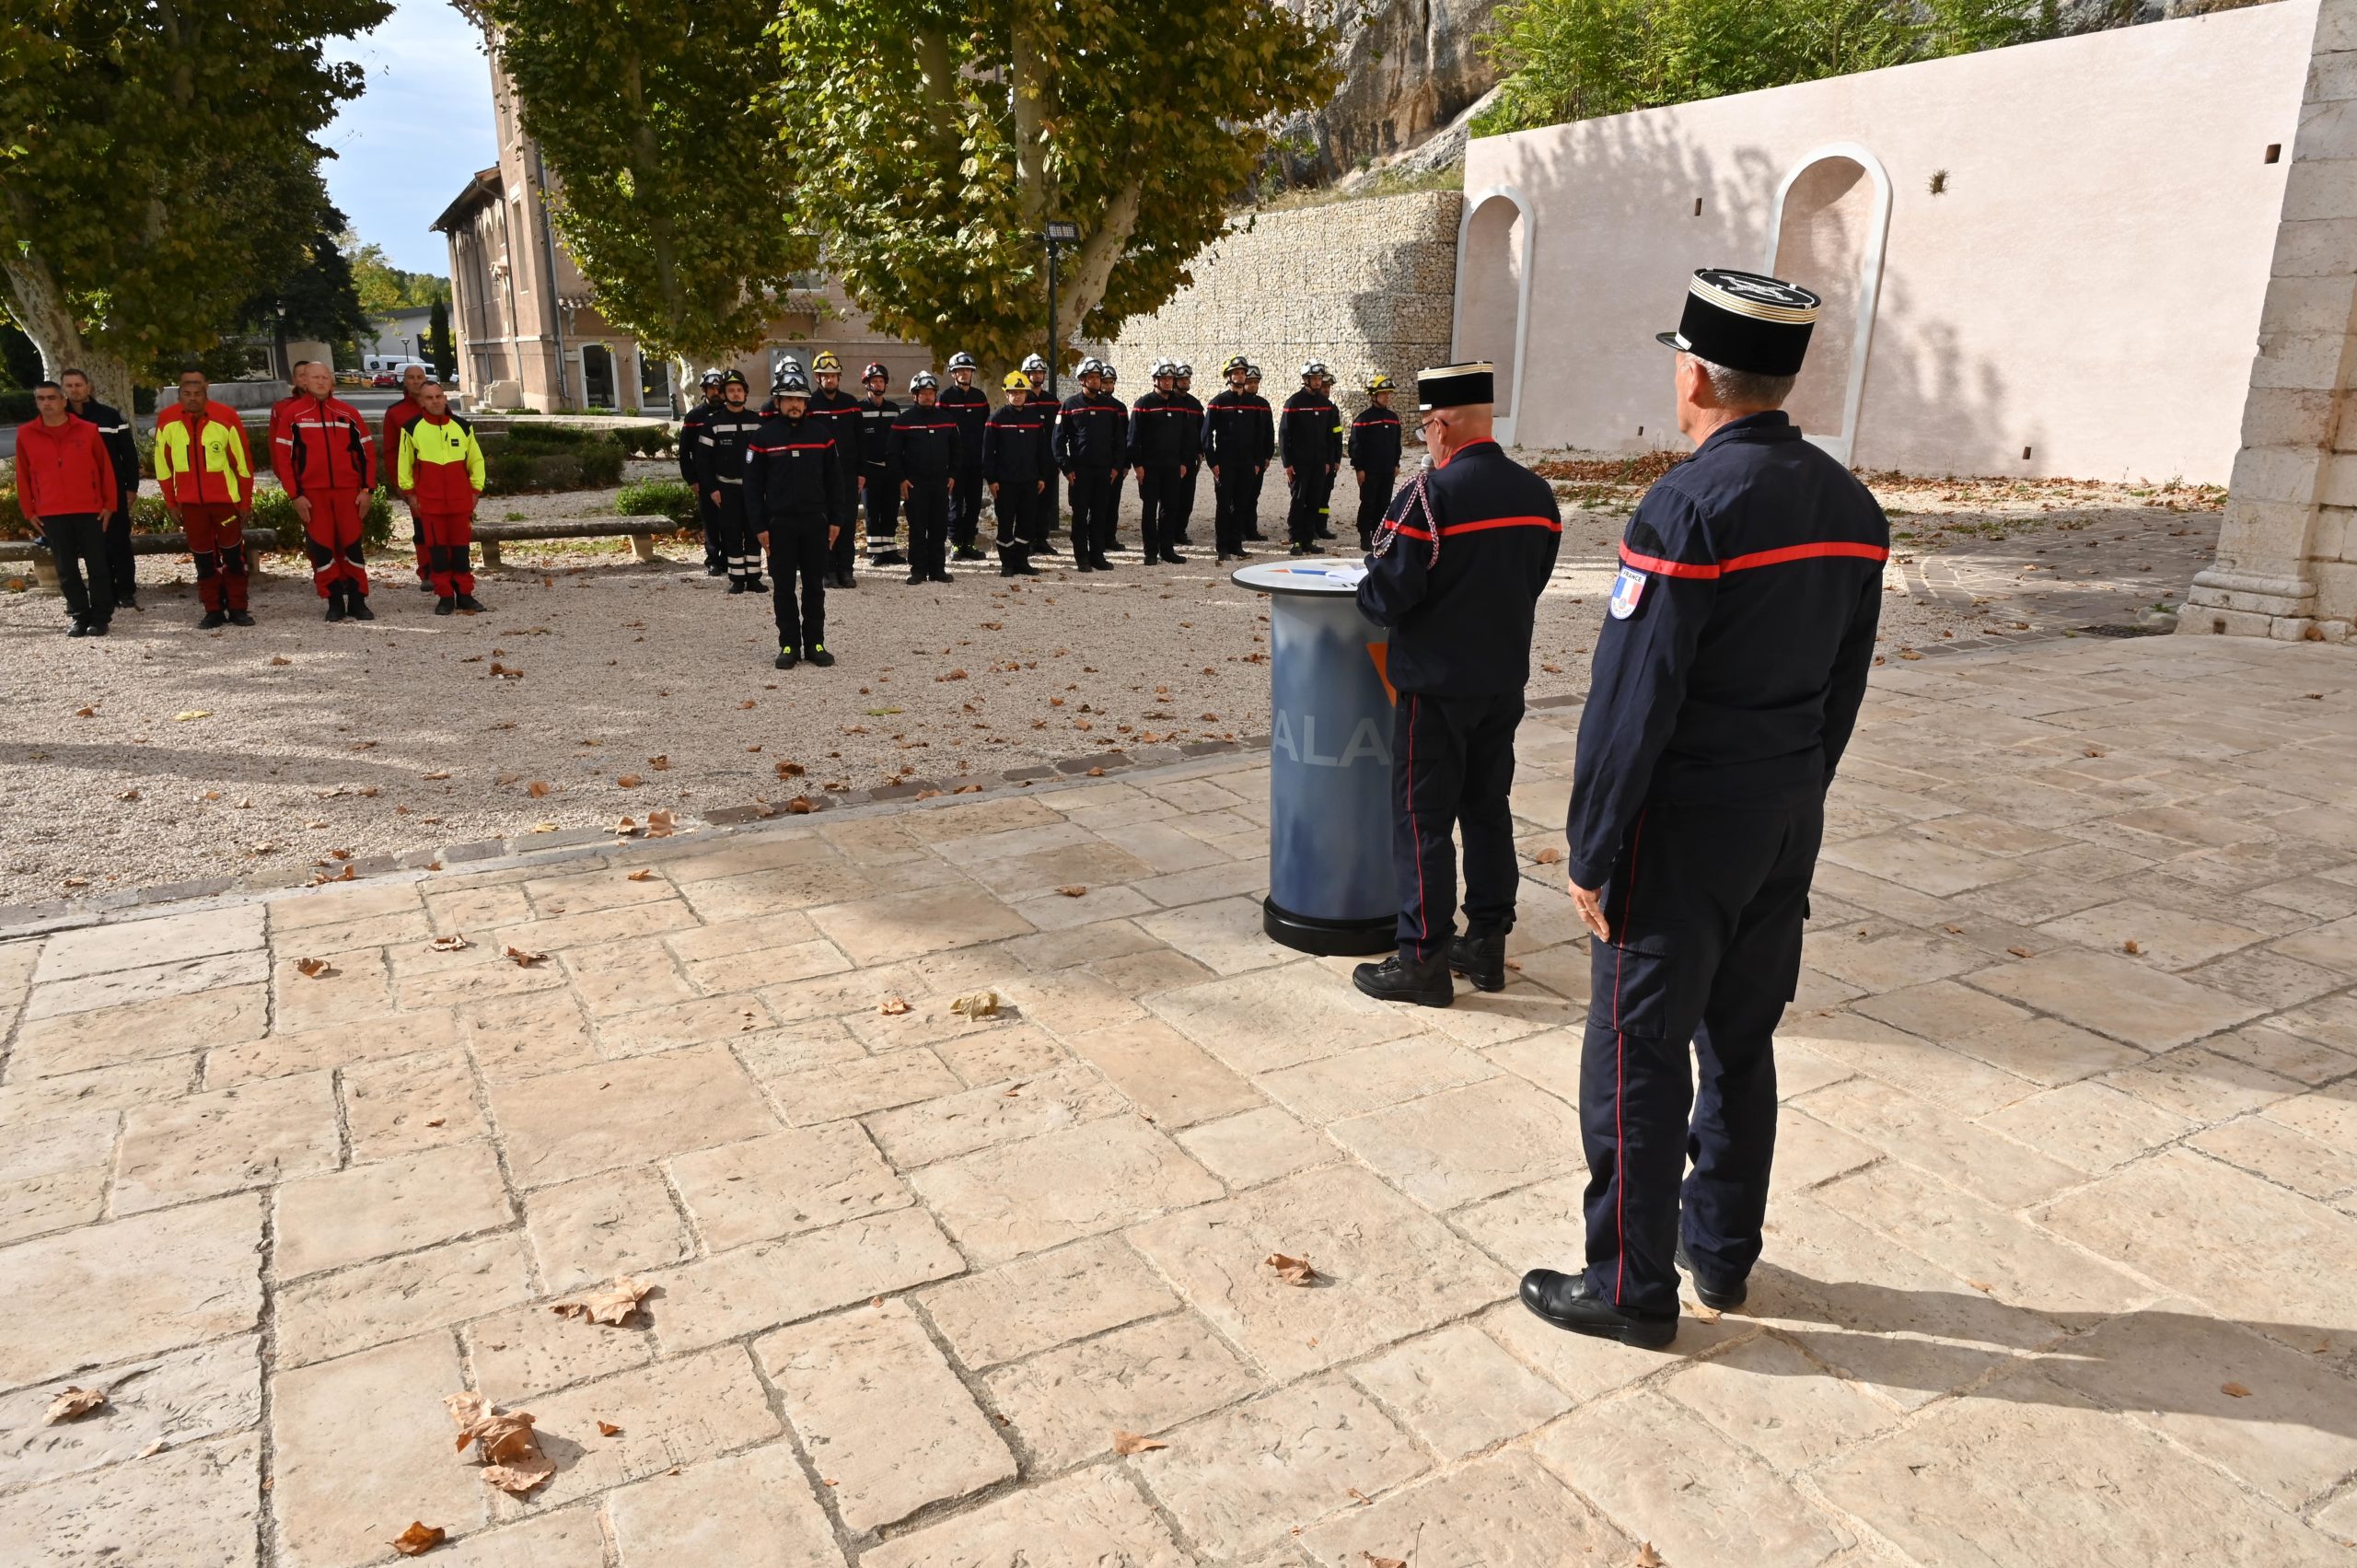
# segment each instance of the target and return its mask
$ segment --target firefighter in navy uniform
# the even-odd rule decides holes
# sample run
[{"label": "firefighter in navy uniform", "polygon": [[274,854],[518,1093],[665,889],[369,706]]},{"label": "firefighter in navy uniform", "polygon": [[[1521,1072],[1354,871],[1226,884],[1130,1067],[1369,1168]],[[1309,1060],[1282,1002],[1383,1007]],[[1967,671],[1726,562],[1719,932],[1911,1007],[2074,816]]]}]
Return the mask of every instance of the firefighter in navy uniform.
[{"label": "firefighter in navy uniform", "polygon": [[830,555],[829,587],[855,588],[857,483],[864,465],[860,443],[864,417],[860,401],[841,389],[842,364],[833,351],[821,351],[812,361],[811,375],[817,388],[808,400],[807,417],[818,421],[833,441],[838,461],[842,464],[836,531]]},{"label": "firefighter in navy uniform", "polygon": [[1400,419],[1389,404],[1397,388],[1391,377],[1379,372],[1370,377],[1366,386],[1370,403],[1351,424],[1348,439],[1348,456],[1357,479],[1359,490],[1357,527],[1360,550],[1369,552],[1397,483],[1403,439]]},{"label": "firefighter in navy uniform", "polygon": [[1153,366],[1153,389],[1137,400],[1130,413],[1127,461],[1136,473],[1140,487],[1143,563],[1185,563],[1175,551],[1175,538],[1184,520],[1178,508],[1182,477],[1194,462],[1195,413],[1175,395],[1176,365],[1167,359]]},{"label": "firefighter in navy uniform", "polygon": [[1191,545],[1190,529],[1199,481],[1203,465],[1205,405],[1191,393],[1192,365],[1180,361],[1175,367],[1173,393],[1191,414],[1189,445],[1191,455],[1181,475],[1176,507],[1176,526],[1170,537],[1177,545]]},{"label": "firefighter in navy uniform", "polygon": [[[1454,1000],[1453,971],[1467,973],[1480,991],[1504,989],[1505,936],[1514,925],[1519,870],[1508,799],[1515,770],[1514,741],[1523,713],[1537,601],[1550,578],[1561,541],[1561,517],[1550,484],[1506,456],[1492,436],[1494,367],[1479,363],[1423,371],[1418,377],[1419,409],[1433,465],[1397,494],[1386,514],[1356,598],[1366,617],[1390,630],[1386,676],[1396,691],[1393,758],[1396,882],[1402,902],[1395,957],[1354,970],[1357,989],[1379,999],[1447,1007]],[[1453,829],[1463,834],[1466,935],[1454,935],[1457,870]]]},{"label": "firefighter in navy uniform", "polygon": [[1628,523],[1581,725],[1567,827],[1572,898],[1590,933],[1593,997],[1584,1040],[1580,1100],[1587,1161],[1585,1268],[1577,1273],[1534,1269],[1521,1283],[1524,1304],[1558,1327],[1654,1348],[1670,1344],[1678,1328],[1677,1271],[1683,1266],[1706,1307],[1739,1307],[1760,1249],[1778,1107],[1771,1035],[1795,989],[1826,795],[1854,726],[1872,665],[1889,524],[1866,488],[1780,412],[1804,361],[1820,300],[1808,291],[1759,274],[1709,269],[1694,274],[1672,347],[1678,425],[1698,449],[1651,488]]},{"label": "firefighter in navy uniform", "polygon": [[997,525],[996,540],[1001,574],[1004,577],[1041,575],[1029,562],[1027,533],[1039,494],[1051,486],[1052,470],[1041,466],[1039,432],[1054,417],[1044,398],[1038,404],[1030,401],[1030,381],[1022,370],[1007,374],[1003,387],[1007,398],[986,423],[983,442],[983,477],[993,498]]},{"label": "firefighter in navy uniform", "polygon": [[1242,355],[1231,355],[1222,367],[1226,385],[1205,409],[1202,436],[1202,461],[1213,472],[1214,506],[1214,541],[1219,562],[1245,556],[1245,530],[1249,514],[1245,498],[1248,474],[1252,470],[1256,415],[1243,389],[1247,363]]},{"label": "firefighter in navy uniform", "polygon": [[714,577],[728,575],[719,536],[719,526],[714,505],[697,472],[698,428],[723,406],[726,377],[717,369],[705,372],[700,379],[703,401],[685,413],[677,435],[677,450],[681,480],[697,494],[699,520],[703,533],[706,575]]},{"label": "firefighter in navy uniform", "polygon": [[1252,413],[1253,446],[1259,456],[1248,475],[1248,494],[1244,513],[1244,540],[1258,542],[1267,540],[1260,522],[1259,506],[1267,467],[1276,455],[1276,412],[1261,392],[1262,373],[1257,366],[1246,365],[1242,387]]},{"label": "firefighter in navy uniform", "polygon": [[[1129,475],[1129,467],[1122,458],[1117,458],[1112,476],[1110,503],[1104,512],[1097,552],[1124,548],[1118,537],[1118,525]],[[1109,362],[1100,362],[1104,394],[1112,403],[1119,414],[1124,456],[1126,452],[1129,412],[1128,405],[1117,396],[1118,368]]]},{"label": "firefighter in navy uniform", "polygon": [[709,507],[714,518],[706,540],[718,544],[732,595],[761,590],[760,552],[747,512],[745,481],[748,454],[765,416],[747,403],[748,387],[743,374],[731,369],[724,378],[722,402],[717,412],[709,412],[694,426],[696,484],[700,502]]},{"label": "firefighter in navy uniform", "polygon": [[833,560],[833,544],[842,532],[844,474],[849,469],[836,448],[836,430],[808,414],[811,386],[797,364],[787,361],[772,385],[772,412],[763,422],[748,454],[746,504],[757,541],[768,552],[773,578],[772,598],[781,645],[774,668],[790,670],[804,659],[824,668],[836,661],[824,644],[825,597]]},{"label": "firefighter in navy uniform", "polygon": [[1037,418],[1035,470],[1042,483],[1029,503],[1021,531],[1028,558],[1059,553],[1051,540],[1057,523],[1057,429],[1060,402],[1047,389],[1050,368],[1044,356],[1035,354],[1027,356],[1021,366],[1027,389],[1019,400]]},{"label": "firefighter in navy uniform", "polygon": [[1126,436],[1123,406],[1103,390],[1105,366],[1092,356],[1078,367],[1083,389],[1062,406],[1056,430],[1057,466],[1069,479],[1073,495],[1072,541],[1075,565],[1082,572],[1113,570],[1105,552],[1112,535],[1115,479],[1125,454]]},{"label": "firefighter in navy uniform", "polygon": [[1323,553],[1317,541],[1328,517],[1333,483],[1342,454],[1341,415],[1324,389],[1325,365],[1313,359],[1301,366],[1302,386],[1285,403],[1277,442],[1290,488],[1288,529],[1293,555]]},{"label": "firefighter in navy uniform", "polygon": [[946,564],[952,505],[951,484],[960,467],[962,437],[958,419],[941,403],[939,380],[928,370],[913,375],[909,387],[913,402],[903,410],[890,431],[891,463],[900,479],[910,534],[908,585],[952,582]]},{"label": "firefighter in navy uniform", "polygon": [[958,433],[958,467],[953,477],[950,536],[956,561],[978,561],[986,558],[977,546],[984,483],[981,471],[983,430],[992,412],[987,391],[974,384],[979,366],[972,354],[962,352],[953,354],[948,363],[950,385],[941,389],[939,404],[957,424]]},{"label": "firefighter in navy uniform", "polygon": [[905,558],[897,547],[900,512],[900,485],[890,467],[890,431],[900,412],[900,405],[888,396],[888,370],[880,361],[866,365],[862,377],[870,396],[861,403],[861,489],[865,511],[869,564],[873,567],[905,565]]}]

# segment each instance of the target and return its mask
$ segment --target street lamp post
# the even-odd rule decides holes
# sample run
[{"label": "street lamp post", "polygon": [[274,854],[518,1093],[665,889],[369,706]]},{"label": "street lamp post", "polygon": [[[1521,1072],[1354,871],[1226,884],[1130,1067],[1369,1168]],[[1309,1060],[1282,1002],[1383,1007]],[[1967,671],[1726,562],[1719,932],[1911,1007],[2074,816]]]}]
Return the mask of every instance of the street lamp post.
[{"label": "street lamp post", "polygon": [[1061,364],[1061,341],[1058,335],[1057,308],[1058,261],[1062,250],[1078,244],[1077,224],[1066,221],[1050,220],[1047,225],[1044,238],[1048,252],[1049,271],[1049,330],[1051,353],[1049,356],[1049,389],[1051,398],[1059,394],[1058,381]]}]

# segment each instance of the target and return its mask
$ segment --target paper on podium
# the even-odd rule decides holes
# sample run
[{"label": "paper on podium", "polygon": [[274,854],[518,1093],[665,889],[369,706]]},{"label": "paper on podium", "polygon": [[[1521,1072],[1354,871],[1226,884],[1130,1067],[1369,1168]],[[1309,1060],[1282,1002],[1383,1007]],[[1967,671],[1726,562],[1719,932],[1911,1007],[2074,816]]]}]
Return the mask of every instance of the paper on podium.
[{"label": "paper on podium", "polygon": [[1334,563],[1325,568],[1326,575],[1331,579],[1354,588],[1367,576],[1367,568],[1363,562]]}]

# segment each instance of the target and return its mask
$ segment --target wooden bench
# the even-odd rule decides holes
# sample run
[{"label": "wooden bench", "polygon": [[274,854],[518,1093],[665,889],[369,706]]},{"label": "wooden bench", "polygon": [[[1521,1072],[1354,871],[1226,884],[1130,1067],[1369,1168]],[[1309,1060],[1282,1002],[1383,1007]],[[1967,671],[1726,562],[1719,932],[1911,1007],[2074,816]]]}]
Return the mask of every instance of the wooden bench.
[{"label": "wooden bench", "polygon": [[[542,521],[476,523],[473,532],[483,567],[501,567],[501,546],[505,542],[585,538],[628,537],[634,561],[644,563],[655,560],[654,540],[656,535],[680,532],[679,525],[665,516],[620,516],[553,519]],[[0,567],[15,563],[30,563],[34,592],[52,594],[60,592],[52,557],[29,540],[0,541]],[[183,532],[134,534],[131,545],[135,555],[183,554],[188,549]],[[258,569],[261,551],[255,551],[252,559]],[[406,541],[395,540],[405,551]]]}]

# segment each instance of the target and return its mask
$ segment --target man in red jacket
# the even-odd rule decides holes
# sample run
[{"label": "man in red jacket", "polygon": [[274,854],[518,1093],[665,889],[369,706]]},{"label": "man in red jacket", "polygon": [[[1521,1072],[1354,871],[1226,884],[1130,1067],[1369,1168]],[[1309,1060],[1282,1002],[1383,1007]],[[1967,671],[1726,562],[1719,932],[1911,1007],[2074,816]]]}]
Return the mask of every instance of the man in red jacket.
[{"label": "man in red jacket", "polygon": [[36,419],[17,427],[15,462],[18,505],[50,545],[71,621],[71,637],[106,636],[115,603],[104,552],[103,521],[115,511],[119,494],[113,465],[96,425],[69,416],[62,386],[45,379],[35,387]]},{"label": "man in red jacket", "polygon": [[428,547],[424,519],[417,500],[400,481],[397,468],[403,429],[422,413],[424,389],[430,379],[425,367],[412,364],[402,371],[402,397],[388,409],[382,420],[379,451],[387,478],[410,514],[420,586],[427,591],[438,591],[431,579]]},{"label": "man in red jacket", "polygon": [[315,361],[304,367],[303,396],[289,419],[279,477],[307,530],[316,589],[328,601],[327,621],[376,619],[367,604],[368,580],[363,563],[361,526],[377,474],[375,446],[364,417],[332,392],[332,372],[323,364]]},{"label": "man in red jacket", "polygon": [[254,624],[248,609],[249,574],[242,534],[253,505],[253,465],[239,414],[210,398],[208,381],[202,371],[190,369],[180,376],[177,402],[158,411],[155,430],[154,468],[168,513],[183,529],[198,576],[199,596],[204,613],[197,625],[203,630]]}]

